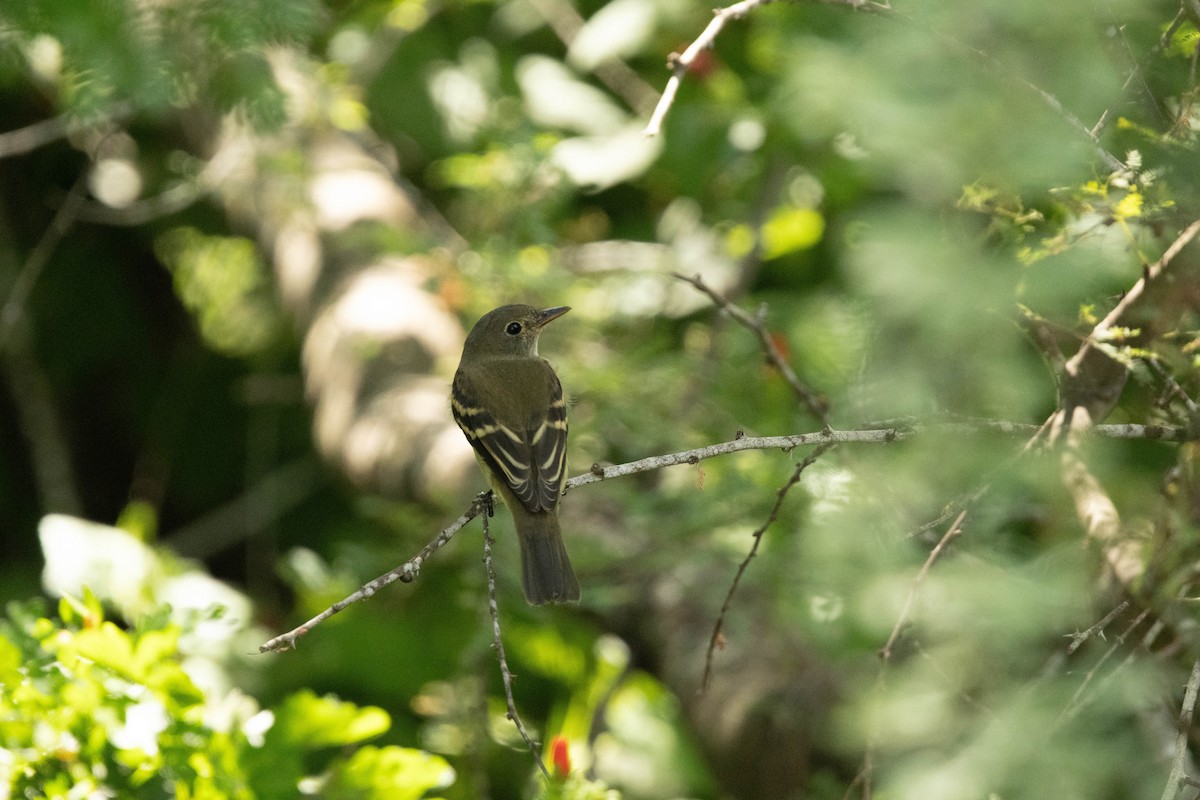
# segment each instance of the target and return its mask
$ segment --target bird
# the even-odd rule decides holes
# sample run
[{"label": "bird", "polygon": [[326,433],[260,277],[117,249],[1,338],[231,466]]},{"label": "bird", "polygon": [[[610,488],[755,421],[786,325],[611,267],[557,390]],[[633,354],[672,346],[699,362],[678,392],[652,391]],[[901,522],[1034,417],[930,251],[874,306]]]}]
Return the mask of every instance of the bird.
[{"label": "bird", "polygon": [[581,597],[579,584],[569,559],[558,520],[558,505],[566,475],[566,447],[568,428],[563,388],[552,366],[538,354],[538,339],[544,327],[570,310],[568,305],[541,309],[530,305],[516,304],[499,307],[481,317],[467,336],[450,392],[453,418],[466,436],[492,488],[512,514],[521,549],[523,591],[528,604],[576,602]]}]

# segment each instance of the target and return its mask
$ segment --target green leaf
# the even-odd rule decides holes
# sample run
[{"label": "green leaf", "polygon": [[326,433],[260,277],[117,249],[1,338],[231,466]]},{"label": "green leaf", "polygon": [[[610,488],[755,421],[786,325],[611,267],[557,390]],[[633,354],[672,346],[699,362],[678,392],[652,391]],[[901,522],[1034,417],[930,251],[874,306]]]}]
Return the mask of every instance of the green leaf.
[{"label": "green leaf", "polygon": [[276,712],[277,722],[273,730],[290,742],[315,747],[353,744],[383,733],[390,727],[390,717],[384,710],[377,707],[361,707],[329,695],[319,697],[310,690],[304,690],[286,699]]},{"label": "green leaf", "polygon": [[0,686],[14,687],[21,682],[22,678],[19,668],[22,662],[21,650],[6,638],[0,638]]},{"label": "green leaf", "polygon": [[82,631],[76,636],[75,643],[78,654],[110,669],[124,676],[132,677],[136,675],[132,641],[127,634],[110,621],[106,621],[97,628]]},{"label": "green leaf", "polygon": [[775,210],[762,228],[763,257],[767,259],[772,259],[794,252],[810,248],[820,241],[824,232],[824,217],[816,209],[791,206],[785,206]]},{"label": "green leaf", "polygon": [[368,746],[360,749],[335,771],[330,783],[326,788],[325,796],[331,800],[417,800],[431,790],[447,787],[454,781],[455,773],[452,767],[441,757],[419,750],[393,746],[379,748]]}]

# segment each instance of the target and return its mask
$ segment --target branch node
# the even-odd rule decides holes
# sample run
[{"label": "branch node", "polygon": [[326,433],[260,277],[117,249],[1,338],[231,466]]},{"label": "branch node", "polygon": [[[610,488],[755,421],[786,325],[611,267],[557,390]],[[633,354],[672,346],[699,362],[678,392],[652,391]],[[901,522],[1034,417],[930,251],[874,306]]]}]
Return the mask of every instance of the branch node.
[{"label": "branch node", "polygon": [[494,498],[492,490],[488,490],[479,494],[476,498],[475,503],[476,507],[490,518],[494,517]]}]

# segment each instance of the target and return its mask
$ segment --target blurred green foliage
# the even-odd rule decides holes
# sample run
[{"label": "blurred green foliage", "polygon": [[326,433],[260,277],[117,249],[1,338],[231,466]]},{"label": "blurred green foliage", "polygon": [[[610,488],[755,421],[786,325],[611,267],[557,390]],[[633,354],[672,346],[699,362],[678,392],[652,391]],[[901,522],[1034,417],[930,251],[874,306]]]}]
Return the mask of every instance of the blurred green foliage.
[{"label": "blurred green foliage", "polygon": [[56,617],[47,616],[39,603],[11,603],[0,631],[0,790],[5,797],[240,798],[293,798],[304,781],[320,783],[329,797],[419,798],[454,781],[454,772],[441,757],[401,747],[351,747],[386,732],[390,722],[386,712],[300,691],[267,710],[236,688],[225,694],[203,690],[191,679],[180,656],[179,639],[194,633],[171,622],[168,613],[151,613],[127,630],[104,618],[102,603],[90,592],[81,599],[63,597]]},{"label": "blurred green foliage", "polygon": [[[575,471],[752,435],[819,430],[759,341],[670,273],[698,274],[758,319],[840,429],[990,417],[1039,425],[1062,403],[1059,366],[1199,213],[1197,22],[1192,4],[1154,0],[766,4],[731,22],[687,74],[658,138],[640,132],[669,74],[662,66],[712,20],[710,7],[671,0],[220,0],[155,2],[26,0],[0,7],[0,598],[12,602],[0,632],[0,796],[718,798],[1160,797],[1170,771],[1183,684],[1199,649],[1194,610],[1200,515],[1195,444],[1090,440],[1081,456],[1112,507],[1135,578],[1114,579],[1111,542],[1096,542],[1055,451],[1022,451],[1020,437],[927,430],[900,443],[840,447],[822,455],[788,492],[713,637],[733,576],[803,452],[748,452],[578,489],[565,496],[562,519],[586,595],[580,608],[530,609],[519,602],[507,522],[497,516],[499,600],[518,707],[536,741],[564,741],[571,773],[544,781],[510,721],[495,660],[476,528],[463,530],[408,584],[395,584],[313,629],[293,653],[248,658],[270,633],[299,624],[413,553],[458,514],[478,479],[451,469],[450,440],[463,447],[442,400],[463,328],[501,301],[572,305],[541,344],[572,397],[570,457]],[[1107,420],[1196,428],[1200,364],[1193,243],[1169,267],[1173,287],[1099,344],[1130,376]],[[352,288],[379,274],[397,275],[406,294]],[[931,551],[964,509],[964,526],[927,570]],[[371,465],[364,451],[383,440],[394,463]],[[698,694],[709,640],[716,671]]]}]

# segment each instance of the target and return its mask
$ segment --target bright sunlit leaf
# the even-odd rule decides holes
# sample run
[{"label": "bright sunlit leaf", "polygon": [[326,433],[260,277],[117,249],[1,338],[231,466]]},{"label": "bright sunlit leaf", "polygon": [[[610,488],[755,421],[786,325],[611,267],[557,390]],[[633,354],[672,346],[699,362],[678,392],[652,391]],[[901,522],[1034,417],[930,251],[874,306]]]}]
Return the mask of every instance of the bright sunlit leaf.
[{"label": "bright sunlit leaf", "polygon": [[810,248],[820,241],[824,232],[824,216],[814,209],[784,206],[775,210],[762,228],[761,232],[764,258],[771,259]]},{"label": "bright sunlit leaf", "polygon": [[282,705],[275,709],[276,723],[271,732],[294,742],[303,742],[310,746],[329,746],[353,744],[378,735],[388,730],[391,723],[387,713],[378,707],[361,707],[329,695],[319,696],[310,690],[304,690],[286,699]]}]

